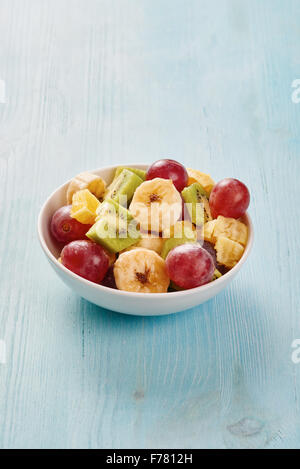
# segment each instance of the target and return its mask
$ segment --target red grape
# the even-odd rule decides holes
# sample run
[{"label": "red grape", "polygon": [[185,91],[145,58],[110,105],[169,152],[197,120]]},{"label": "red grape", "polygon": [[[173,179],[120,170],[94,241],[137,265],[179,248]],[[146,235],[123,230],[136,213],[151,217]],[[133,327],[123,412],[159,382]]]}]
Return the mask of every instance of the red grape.
[{"label": "red grape", "polygon": [[210,195],[209,204],[213,218],[216,218],[220,215],[237,219],[244,215],[250,203],[250,196],[248,188],[239,180],[231,178],[225,178],[215,185]]},{"label": "red grape", "polygon": [[52,217],[51,226],[50,226],[52,234],[57,241],[61,243],[68,243],[75,240],[82,239],[86,239],[85,235],[92,225],[83,224],[79,222],[70,216],[71,205],[67,205],[69,206],[64,206],[57,210]]},{"label": "red grape", "polygon": [[78,275],[92,282],[99,283],[102,281],[106,274],[109,266],[109,258],[104,249],[99,245],[91,241],[85,240],[79,240],[71,242],[63,248],[61,255],[62,264],[67,268]]},{"label": "red grape", "polygon": [[104,278],[101,283],[101,285],[105,286],[110,288],[117,289],[117,287],[115,281],[114,273],[114,269],[113,265],[111,265],[108,270]]},{"label": "red grape", "polygon": [[170,279],[181,288],[188,289],[194,288],[205,284],[211,281],[212,279],[215,268],[214,262],[210,254],[198,244],[183,244],[172,249],[169,253],[166,259],[166,266]]},{"label": "red grape", "polygon": [[149,168],[147,172],[146,179],[151,180],[155,178],[171,179],[176,189],[180,192],[187,186],[188,180],[188,174],[184,166],[178,162],[171,159],[161,159],[152,164]]}]

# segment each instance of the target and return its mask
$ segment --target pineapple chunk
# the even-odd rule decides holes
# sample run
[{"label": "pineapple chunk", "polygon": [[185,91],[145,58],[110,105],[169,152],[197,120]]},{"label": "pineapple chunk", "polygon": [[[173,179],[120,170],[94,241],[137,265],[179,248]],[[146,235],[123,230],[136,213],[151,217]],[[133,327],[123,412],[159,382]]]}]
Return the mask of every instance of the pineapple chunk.
[{"label": "pineapple chunk", "polygon": [[102,198],[106,190],[106,184],[104,180],[100,177],[94,174],[87,172],[83,172],[78,175],[72,179],[68,187],[67,194],[67,203],[70,204],[72,203],[73,195],[78,191],[85,189],[87,189],[98,198]]},{"label": "pineapple chunk", "polygon": [[217,241],[220,236],[225,237],[233,241],[237,242],[243,246],[246,246],[247,242],[248,234],[248,230],[247,226],[243,223],[233,218],[227,218],[222,216],[218,216],[212,234],[213,242]]},{"label": "pineapple chunk", "polygon": [[187,168],[188,175],[189,177],[188,182],[188,186],[196,182],[200,184],[205,190],[208,194],[210,194],[215,184],[214,180],[211,177],[211,176],[201,172],[200,171],[189,168]]},{"label": "pineapple chunk", "polygon": [[215,227],[217,220],[213,220],[204,224],[204,240],[210,242],[214,244],[215,243],[214,232]]},{"label": "pineapple chunk", "polygon": [[217,254],[217,262],[226,266],[230,268],[234,267],[241,258],[245,248],[238,243],[227,238],[222,236],[220,236],[216,242],[215,247]]},{"label": "pineapple chunk", "polygon": [[131,250],[139,248],[143,248],[148,249],[154,251],[158,254],[160,255],[163,247],[164,241],[164,239],[158,235],[150,234],[145,232],[141,232],[141,237],[136,244],[132,245],[120,252],[121,255],[123,252],[127,252]]},{"label": "pineapple chunk", "polygon": [[96,211],[100,204],[98,200],[88,189],[84,189],[76,192],[73,196],[72,201],[71,213],[71,217],[74,218],[81,223],[86,224],[94,224],[96,217]]}]

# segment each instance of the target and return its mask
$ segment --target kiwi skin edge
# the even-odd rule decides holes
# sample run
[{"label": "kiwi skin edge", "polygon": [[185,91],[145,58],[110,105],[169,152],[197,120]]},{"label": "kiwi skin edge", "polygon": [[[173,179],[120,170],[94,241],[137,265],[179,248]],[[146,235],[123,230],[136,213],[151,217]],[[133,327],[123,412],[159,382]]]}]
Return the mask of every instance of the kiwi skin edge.
[{"label": "kiwi skin edge", "polygon": [[114,179],[116,179],[124,169],[130,171],[138,176],[144,181],[145,181],[146,177],[146,171],[139,169],[133,168],[131,167],[119,166],[116,170],[115,172]]},{"label": "kiwi skin edge", "polygon": [[208,195],[204,188],[198,183],[193,183],[193,184],[185,188],[181,193],[183,199],[186,204],[188,204],[187,208],[193,223],[198,226],[204,224],[205,220],[204,209],[199,215],[196,204],[203,203],[204,199],[208,200]]},{"label": "kiwi skin edge", "polygon": [[117,178],[115,178],[107,189],[107,191],[104,200],[108,198],[112,199],[119,203],[122,197],[126,198],[127,204],[132,198],[134,193],[138,186],[142,184],[143,180],[136,174],[126,169],[123,169]]}]

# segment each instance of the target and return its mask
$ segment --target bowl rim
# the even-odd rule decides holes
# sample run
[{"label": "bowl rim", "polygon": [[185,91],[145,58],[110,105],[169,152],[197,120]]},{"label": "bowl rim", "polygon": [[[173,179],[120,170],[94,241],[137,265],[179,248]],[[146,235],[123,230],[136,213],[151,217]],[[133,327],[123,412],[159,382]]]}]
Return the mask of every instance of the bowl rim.
[{"label": "bowl rim", "polygon": [[[236,265],[221,277],[207,284],[197,287],[189,289],[172,292],[160,293],[153,293],[131,292],[110,288],[90,281],[74,273],[65,267],[56,258],[49,249],[42,233],[42,223],[44,214],[46,207],[55,194],[69,184],[71,180],[69,180],[62,184],[51,193],[41,207],[38,217],[37,229],[39,241],[44,252],[50,261],[65,274],[89,287],[92,287],[100,292],[109,293],[113,295],[120,296],[144,298],[166,298],[172,295],[172,298],[176,297],[180,297],[194,293],[207,292],[216,287],[216,282],[220,287],[222,283],[227,283],[230,277],[234,277],[235,275],[246,261],[251,251],[253,245],[254,237],[253,223],[247,211],[244,216],[248,225],[248,240],[242,257]],[[150,166],[148,164],[127,163],[129,164],[119,164],[98,168],[91,170],[87,170],[87,172],[94,173],[101,171],[107,171],[115,169],[120,166],[133,167],[139,169],[146,169]]]}]

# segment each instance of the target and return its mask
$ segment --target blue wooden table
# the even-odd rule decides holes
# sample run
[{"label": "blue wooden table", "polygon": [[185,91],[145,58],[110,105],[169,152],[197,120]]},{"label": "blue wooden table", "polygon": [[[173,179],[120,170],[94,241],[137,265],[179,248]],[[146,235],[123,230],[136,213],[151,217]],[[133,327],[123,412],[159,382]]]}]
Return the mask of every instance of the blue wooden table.
[{"label": "blue wooden table", "polygon": [[[163,448],[300,448],[300,365],[291,344],[300,337],[300,305],[299,242],[300,106],[296,80],[300,78],[300,1],[294,0],[0,0],[0,190],[1,201],[0,292],[0,446],[4,448]],[[150,162],[166,155],[210,174],[217,180],[229,175],[241,179],[250,187],[252,196],[250,212],[255,226],[255,246],[247,265],[228,289],[206,304],[179,314],[157,318],[127,317],[93,306],[67,289],[51,270],[39,246],[36,233],[37,214],[44,200],[57,186],[80,171],[117,163]]]}]

